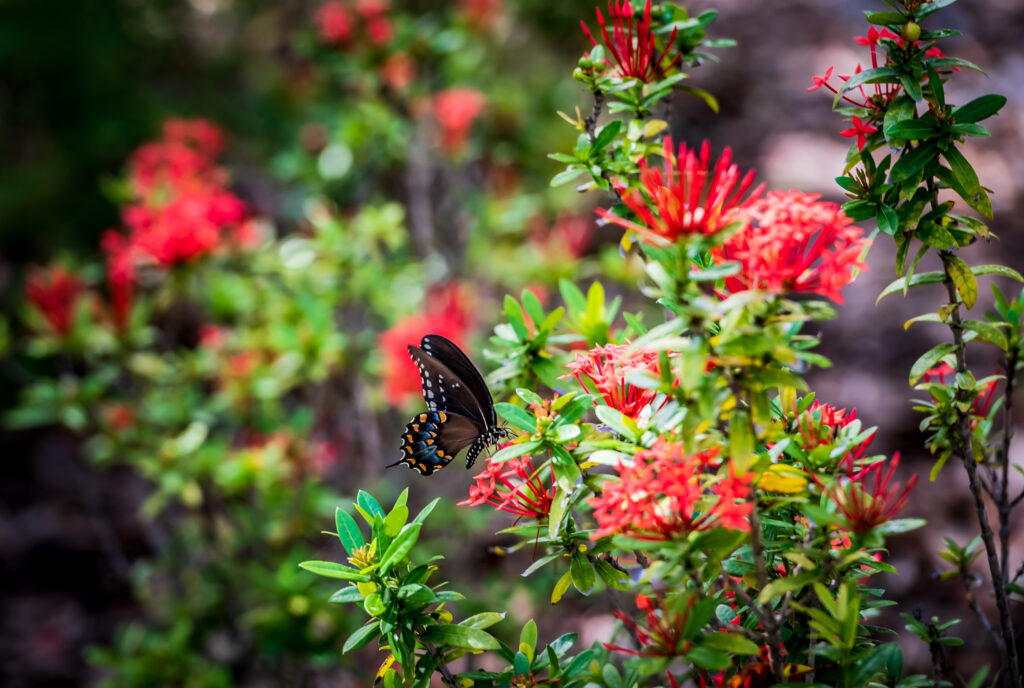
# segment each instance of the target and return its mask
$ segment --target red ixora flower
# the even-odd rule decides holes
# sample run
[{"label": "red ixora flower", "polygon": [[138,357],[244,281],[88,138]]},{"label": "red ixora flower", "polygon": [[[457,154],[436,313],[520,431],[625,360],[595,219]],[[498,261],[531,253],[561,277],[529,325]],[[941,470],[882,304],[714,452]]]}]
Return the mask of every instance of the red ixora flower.
[{"label": "red ixora flower", "polygon": [[[611,37],[608,32],[606,19],[599,8],[594,8],[605,45],[617,68],[617,76],[626,79],[637,79],[644,83],[649,83],[664,77],[665,73],[681,60],[681,53],[666,62],[669,50],[661,51],[657,49],[655,36],[651,29],[651,1],[646,0],[642,17],[636,21],[630,0],[609,0],[608,13],[613,27]],[[581,21],[581,28],[594,47],[598,45],[585,22]],[[677,31],[674,27],[666,43],[671,48],[676,37]]]},{"label": "red ixora flower", "polygon": [[731,152],[728,146],[710,171],[710,144],[704,141],[699,154],[681,144],[676,157],[671,137],[666,137],[664,144],[664,169],[652,167],[646,159],[640,161],[640,187],[628,190],[620,189],[622,200],[640,221],[633,222],[600,208],[596,211],[600,217],[656,243],[666,244],[694,234],[710,235],[718,232],[734,221],[739,211],[747,207],[761,194],[763,187],[759,187],[747,195],[753,182],[754,172],[750,171],[742,177],[738,166],[732,163]]},{"label": "red ixora flower", "polygon": [[858,116],[853,116],[852,121],[853,127],[842,131],[839,134],[845,137],[856,137],[857,140],[858,150],[862,150],[866,142],[867,136],[877,132],[877,128],[870,124],[870,120],[861,120]]},{"label": "red ixora flower", "polygon": [[451,88],[435,94],[433,101],[433,113],[441,130],[441,144],[445,151],[454,154],[460,152],[464,147],[472,124],[481,113],[486,103],[484,95],[473,88]]},{"label": "red ixora flower", "polygon": [[659,438],[651,449],[637,452],[631,465],[618,464],[619,479],[605,482],[601,496],[590,499],[599,528],[591,537],[595,539],[617,533],[639,540],[664,541],[721,526],[736,530],[750,530],[746,519],[753,505],[745,500],[750,494],[751,475],[737,476],[730,461],[727,475],[707,471],[720,463],[717,447],[694,455],[686,455],[682,444]]},{"label": "red ixora flower", "polygon": [[[811,450],[821,446],[831,445],[835,443],[841,429],[852,423],[856,418],[856,408],[849,412],[845,409],[839,409],[829,404],[822,404],[816,401],[797,419],[798,436],[804,449]],[[865,439],[852,447],[844,458],[849,458],[856,461],[862,458],[875,436],[875,432],[871,432]]]},{"label": "red ixora flower", "polygon": [[71,331],[76,307],[84,286],[81,280],[64,265],[56,264],[48,268],[34,268],[27,274],[25,290],[27,299],[39,311],[55,334],[62,337],[67,335]]},{"label": "red ixora flower", "polygon": [[794,292],[819,294],[842,304],[840,289],[853,281],[856,270],[867,270],[860,253],[870,242],[835,203],[817,201],[820,195],[791,191],[776,191],[753,203],[744,213],[745,227],[733,235],[713,253],[720,262],[735,261],[740,264],[739,273],[725,279],[726,289],[732,293],[754,289],[780,293]]},{"label": "red ixora flower", "polygon": [[640,348],[630,351],[631,346],[610,344],[596,347],[586,352],[577,352],[575,360],[567,365],[571,372],[558,379],[565,379],[574,376],[582,387],[590,394],[592,388],[602,395],[607,405],[635,419],[657,396],[657,392],[630,384],[625,378],[629,373],[638,370],[647,371],[656,377],[660,377],[659,355],[656,351]]},{"label": "red ixora flower", "polygon": [[557,487],[552,464],[550,472],[550,488],[545,485],[539,469],[535,470],[529,457],[522,457],[503,462],[495,462],[488,457],[486,469],[474,477],[475,483],[470,489],[469,498],[457,504],[469,506],[478,506],[486,503],[494,506],[496,510],[515,514],[518,520],[524,518],[533,518],[540,521],[548,516],[556,495]]},{"label": "red ixora flower", "polygon": [[469,317],[469,296],[465,287],[455,283],[428,290],[425,312],[407,316],[378,336],[378,347],[382,359],[381,366],[387,399],[393,405],[400,406],[421,394],[420,378],[418,369],[409,356],[407,346],[412,345],[418,346],[424,334],[435,333],[446,337],[462,348],[466,348],[466,339],[471,323]]},{"label": "red ixora flower", "polygon": [[[843,460],[846,465],[846,475],[830,488],[823,488],[845,519],[845,528],[856,533],[867,532],[893,519],[905,506],[910,492],[916,484],[918,476],[913,474],[901,491],[900,484],[891,482],[899,462],[899,455],[895,453],[886,471],[882,466],[883,462],[877,462],[857,471],[852,456]],[[821,487],[821,481],[815,475],[814,479]]]},{"label": "red ixora flower", "polygon": [[658,657],[673,657],[689,653],[692,644],[682,636],[697,598],[692,595],[688,596],[682,609],[669,610],[664,597],[660,593],[653,597],[637,594],[635,600],[637,608],[646,614],[646,626],[640,626],[625,614],[616,610],[615,614],[632,632],[642,649],[637,650],[626,648],[610,643],[602,643],[606,649],[635,656]]}]

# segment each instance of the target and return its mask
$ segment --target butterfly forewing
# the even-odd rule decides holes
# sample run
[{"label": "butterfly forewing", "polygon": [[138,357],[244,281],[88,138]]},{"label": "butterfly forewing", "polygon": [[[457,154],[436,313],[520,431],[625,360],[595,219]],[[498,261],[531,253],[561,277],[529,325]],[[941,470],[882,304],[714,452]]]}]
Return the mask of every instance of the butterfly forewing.
[{"label": "butterfly forewing", "polygon": [[466,355],[453,343],[445,337],[435,334],[428,334],[422,338],[421,349],[432,357],[438,360],[456,375],[472,395],[483,414],[482,418],[489,428],[498,424],[491,395],[482,375]]},{"label": "butterfly forewing", "polygon": [[481,406],[476,397],[459,376],[439,359],[432,356],[423,350],[409,345],[409,352],[419,369],[424,399],[430,411],[450,411],[471,418],[486,428],[489,424],[486,410]]},{"label": "butterfly forewing", "polygon": [[474,420],[450,411],[433,411],[426,413],[422,413],[415,417],[407,424],[402,437],[402,458],[393,465],[404,464],[424,475],[429,475],[448,464],[461,450],[470,445],[479,437],[483,430]]}]

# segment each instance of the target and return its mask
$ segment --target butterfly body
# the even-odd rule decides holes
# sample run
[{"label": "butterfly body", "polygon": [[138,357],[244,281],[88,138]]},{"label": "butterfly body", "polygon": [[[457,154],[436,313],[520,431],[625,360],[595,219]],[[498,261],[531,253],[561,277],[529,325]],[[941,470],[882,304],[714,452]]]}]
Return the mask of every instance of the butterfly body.
[{"label": "butterfly body", "polygon": [[458,453],[468,446],[466,468],[470,468],[483,450],[508,436],[507,430],[498,427],[493,401],[482,376],[466,355],[454,344],[440,335],[425,335],[420,347],[410,346],[409,351],[420,372],[422,389],[428,411],[417,415],[407,424],[402,437],[402,458],[391,466],[403,464],[423,475],[429,475],[450,463]]}]

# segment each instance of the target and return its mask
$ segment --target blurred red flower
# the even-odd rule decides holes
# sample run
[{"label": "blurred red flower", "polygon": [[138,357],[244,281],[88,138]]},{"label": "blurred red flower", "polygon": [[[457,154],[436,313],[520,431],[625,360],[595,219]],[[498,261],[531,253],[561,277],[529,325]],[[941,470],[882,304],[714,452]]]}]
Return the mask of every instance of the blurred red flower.
[{"label": "blurred red flower", "polygon": [[459,0],[458,4],[461,12],[471,26],[479,30],[488,30],[493,27],[502,8],[503,0]]},{"label": "blurred red flower", "polygon": [[630,351],[631,346],[610,344],[596,347],[588,351],[576,353],[575,360],[567,365],[571,372],[558,379],[565,379],[574,376],[582,387],[592,394],[596,392],[602,395],[607,405],[632,418],[636,418],[642,409],[649,405],[657,395],[656,391],[630,384],[625,378],[633,371],[645,371],[656,377],[661,375],[658,352],[641,348]]},{"label": "blurred red flower", "polygon": [[603,483],[601,496],[588,499],[599,526],[592,539],[618,533],[639,540],[662,541],[718,527],[740,530],[750,530],[746,518],[752,510],[752,504],[745,500],[750,494],[751,475],[736,475],[731,464],[727,475],[714,475],[704,470],[710,466],[720,463],[717,447],[691,456],[687,455],[682,444],[659,438],[651,449],[637,452],[631,465],[618,465],[619,478]]},{"label": "blurred red flower", "polygon": [[64,265],[55,264],[47,268],[32,268],[27,275],[25,289],[27,299],[40,313],[55,333],[62,338],[70,332],[73,322],[75,310],[84,287],[82,281]]},{"label": "blurred red flower", "polygon": [[699,156],[683,144],[679,146],[678,158],[674,152],[672,139],[668,136],[664,142],[664,170],[650,166],[646,158],[640,161],[640,187],[620,190],[622,201],[637,216],[639,223],[627,220],[601,208],[596,211],[604,219],[658,243],[672,243],[683,237],[695,234],[711,235],[717,233],[736,219],[739,211],[749,206],[761,194],[762,186],[749,193],[755,175],[751,170],[741,178],[739,167],[731,162],[731,149],[725,148],[721,157],[710,172],[710,148],[707,140],[703,144]]},{"label": "blurred red flower", "polygon": [[[207,120],[174,120],[165,122],[162,139],[140,146],[130,158],[128,175],[133,199],[122,211],[132,249],[118,245],[118,255],[131,255],[134,260],[150,259],[164,268],[208,255],[228,240],[240,245],[250,238],[251,228],[245,226],[247,208],[240,199],[224,187],[225,175],[216,165],[215,158],[223,148],[222,131]],[[118,242],[108,237],[105,242],[113,246]]]},{"label": "blurred red flower", "polygon": [[470,489],[469,498],[457,504],[471,506],[478,506],[486,503],[494,506],[496,510],[516,514],[518,520],[524,518],[533,518],[539,521],[545,518],[549,514],[557,489],[552,464],[550,475],[550,488],[546,487],[538,469],[535,470],[529,457],[522,457],[503,462],[495,462],[488,458],[486,468],[474,478],[475,483]]},{"label": "blurred red flower", "polygon": [[[626,79],[634,78],[647,83],[663,78],[666,72],[681,60],[681,54],[677,55],[666,63],[668,51],[658,52],[655,36],[651,29],[651,1],[646,0],[641,20],[635,21],[633,8],[630,0],[609,0],[608,12],[612,25],[612,36],[608,33],[606,20],[599,8],[594,8],[606,49],[617,67],[617,76]],[[581,28],[594,47],[598,45],[585,22],[581,21]],[[674,27],[666,42],[668,46],[673,46],[677,31]]]},{"label": "blurred red flower", "polygon": [[835,203],[817,201],[820,195],[791,191],[775,191],[745,208],[742,216],[747,224],[713,252],[720,262],[737,261],[740,265],[739,273],[725,279],[726,289],[732,293],[755,289],[779,293],[799,292],[819,294],[843,304],[840,289],[852,282],[856,271],[868,269],[861,259],[861,252],[870,242]]},{"label": "blurred red flower", "polygon": [[419,346],[422,336],[430,333],[439,334],[448,338],[461,348],[466,348],[466,339],[470,326],[467,290],[459,284],[451,284],[428,292],[425,312],[400,319],[394,326],[378,335],[378,346],[382,360],[381,366],[387,399],[392,405],[401,406],[421,394],[421,388],[419,372],[409,355],[407,346],[412,345]]},{"label": "blurred red flower", "polygon": [[344,43],[351,37],[354,27],[354,22],[349,10],[342,2],[332,1],[324,4],[317,10],[314,16],[314,20],[317,26],[321,40],[325,43],[335,45]]},{"label": "blurred red flower", "polygon": [[433,113],[441,129],[441,144],[445,151],[454,154],[460,152],[465,145],[472,124],[481,113],[485,105],[485,97],[481,92],[470,88],[451,88],[435,94],[433,101]]}]

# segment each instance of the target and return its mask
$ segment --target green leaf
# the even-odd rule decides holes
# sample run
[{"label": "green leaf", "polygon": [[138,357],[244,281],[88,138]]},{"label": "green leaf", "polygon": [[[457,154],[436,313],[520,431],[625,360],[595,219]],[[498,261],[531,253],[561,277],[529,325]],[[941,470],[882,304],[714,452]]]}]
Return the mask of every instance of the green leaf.
[{"label": "green leaf", "polygon": [[475,651],[496,650],[500,649],[500,644],[492,635],[481,629],[459,625],[434,625],[427,627],[421,637],[424,641],[438,643],[447,647],[455,647]]},{"label": "green leaf", "polygon": [[880,231],[893,237],[899,228],[899,218],[895,210],[883,203],[879,205],[879,211],[876,217]]},{"label": "green leaf", "polygon": [[978,294],[977,281],[969,266],[957,256],[949,254],[942,254],[947,273],[952,280],[965,306],[969,309],[975,304]]},{"label": "green leaf", "polygon": [[977,276],[996,274],[1005,277],[1024,283],[1024,276],[1015,270],[1006,266],[994,264],[975,266],[971,268],[971,272]]},{"label": "green leaf", "polygon": [[938,149],[934,141],[928,141],[908,151],[903,153],[895,163],[890,173],[890,177],[893,182],[900,182],[910,178],[921,170],[938,155]]},{"label": "green leaf", "polygon": [[363,597],[357,586],[350,586],[337,591],[329,598],[329,602],[334,603],[348,603],[361,601]]},{"label": "green leaf", "polygon": [[407,555],[417,541],[422,524],[414,522],[403,527],[399,533],[391,543],[381,558],[379,568],[382,573],[386,574],[390,571],[392,567],[401,562]]},{"label": "green leaf", "polygon": [[371,516],[371,523],[373,516],[379,516],[383,519],[386,515],[382,508],[375,498],[367,492],[360,490],[357,495],[357,503],[365,512]]},{"label": "green leaf", "polygon": [[492,455],[490,461],[493,463],[500,463],[521,456],[533,453],[544,446],[544,442],[540,440],[533,440],[523,443],[514,443],[509,445]]},{"label": "green leaf", "polygon": [[483,612],[467,618],[460,623],[459,626],[472,628],[483,629],[488,628],[505,619],[505,613],[493,612]]},{"label": "green leaf", "polygon": [[514,331],[519,342],[528,341],[529,336],[522,310],[518,302],[510,295],[506,294],[504,302],[505,315]]},{"label": "green leaf", "polygon": [[409,515],[409,510],[407,506],[403,505],[398,505],[389,513],[385,519],[385,531],[389,537],[395,537],[400,531],[405,524]]},{"label": "green leaf", "polygon": [[989,219],[993,219],[993,212],[990,200],[982,187],[975,171],[960,151],[954,146],[950,146],[941,154],[949,164],[954,177],[961,186],[963,191],[960,195],[967,204],[983,216]]},{"label": "green leaf", "polygon": [[895,519],[882,524],[875,529],[875,532],[886,535],[891,535],[909,532],[920,528],[926,525],[926,520],[919,518],[905,518],[901,519]]},{"label": "green leaf", "polygon": [[955,123],[975,123],[996,114],[1007,102],[1007,97],[999,94],[987,94],[973,100],[961,106],[953,108],[952,113]]},{"label": "green leaf", "polygon": [[347,553],[351,556],[355,550],[365,545],[365,541],[356,522],[349,514],[339,507],[336,510],[336,524],[338,536]]},{"label": "green leaf", "polygon": [[537,626],[533,619],[530,619],[523,627],[521,631],[518,650],[525,654],[529,661],[532,662],[535,655],[537,643]]},{"label": "green leaf", "polygon": [[527,411],[521,408],[505,402],[499,402],[494,405],[495,411],[503,418],[519,428],[528,432],[536,432],[537,426],[535,417]]},{"label": "green leaf", "polygon": [[877,25],[889,25],[902,24],[907,21],[907,16],[902,13],[885,11],[886,12],[872,12],[866,15],[866,19],[869,23]]},{"label": "green leaf", "polygon": [[570,569],[573,584],[579,592],[585,595],[589,595],[593,587],[595,576],[594,570],[587,556],[583,553],[577,551],[572,554]]},{"label": "green leaf", "polygon": [[541,404],[543,400],[539,395],[532,391],[524,388],[516,388],[516,395],[523,401],[528,404]]},{"label": "green leaf", "polygon": [[819,575],[818,571],[812,570],[778,579],[768,583],[758,596],[758,600],[762,605],[790,591],[794,591],[804,587],[817,579]]},{"label": "green leaf", "polygon": [[572,583],[572,578],[571,571],[566,571],[556,584],[552,592],[550,600],[552,604],[557,604],[561,599]]},{"label": "green leaf", "polygon": [[589,149],[588,157],[607,146],[610,142],[614,140],[621,130],[623,124],[621,120],[613,120],[603,127],[597,134]]},{"label": "green leaf", "polygon": [[950,232],[945,228],[932,221],[927,221],[920,224],[914,234],[914,237],[918,239],[923,243],[929,246],[940,249],[954,249],[959,247],[959,244]]},{"label": "green leaf", "polygon": [[561,171],[552,178],[549,184],[552,187],[556,187],[567,183],[575,179],[585,172],[586,172],[586,168],[581,165],[575,164],[570,166],[565,170]]},{"label": "green leaf", "polygon": [[325,577],[363,582],[369,581],[371,577],[360,573],[355,569],[334,562],[320,561],[307,561],[299,563],[299,567],[318,575]]},{"label": "green leaf", "polygon": [[902,277],[894,281],[885,287],[876,300],[876,305],[886,296],[895,293],[904,291],[906,288],[929,284],[938,284],[943,282],[945,278],[945,273],[940,271],[921,273],[912,275],[909,279]]},{"label": "green leaf", "polygon": [[891,127],[887,128],[885,133],[893,138],[912,140],[926,139],[934,137],[939,131],[938,127],[934,119],[909,119],[895,122]]},{"label": "green leaf", "polygon": [[865,84],[882,83],[896,83],[899,79],[899,74],[894,69],[886,67],[881,67],[863,71],[853,75],[847,80],[839,90],[834,99],[833,106],[837,106],[844,93]]},{"label": "green leaf", "polygon": [[1009,345],[1006,335],[1001,328],[989,322],[974,320],[967,320],[962,322],[962,327],[967,330],[975,332],[978,335],[977,340],[994,344],[1004,351],[1008,349]]},{"label": "green leaf", "polygon": [[375,619],[354,632],[345,642],[342,650],[343,654],[347,653],[352,650],[362,648],[380,634],[379,620]]},{"label": "green leaf", "polygon": [[909,383],[913,387],[923,376],[926,373],[937,364],[942,357],[956,350],[956,345],[952,343],[943,343],[933,348],[921,356],[913,365],[910,372]]},{"label": "green leaf", "polygon": [[759,647],[751,641],[740,635],[720,631],[716,631],[704,637],[701,641],[701,645],[733,654],[746,655],[757,655],[760,651]]},{"label": "green leaf", "polygon": [[752,430],[752,426],[749,413],[743,410],[738,409],[732,412],[729,425],[729,447],[730,457],[735,465],[737,472],[747,472],[753,455],[755,440]]}]

